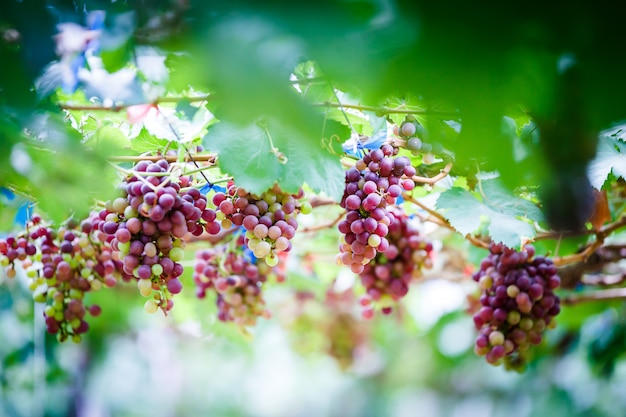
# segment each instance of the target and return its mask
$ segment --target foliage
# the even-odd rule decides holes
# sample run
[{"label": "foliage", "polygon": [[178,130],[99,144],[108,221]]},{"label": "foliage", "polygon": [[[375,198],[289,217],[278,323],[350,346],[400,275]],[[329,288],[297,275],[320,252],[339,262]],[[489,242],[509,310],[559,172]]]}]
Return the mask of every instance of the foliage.
[{"label": "foliage", "polygon": [[[620,405],[586,403],[577,396],[578,385],[552,375],[571,362],[595,377],[623,380],[624,314],[623,308],[626,247],[626,172],[623,97],[620,15],[613,4],[579,2],[563,7],[529,4],[514,11],[495,3],[387,1],[231,2],[10,0],[0,17],[0,230],[0,321],[19,329],[0,350],[3,396],[18,364],[74,349],[86,362],[46,369],[61,386],[70,371],[90,376],[95,354],[110,362],[114,335],[147,320],[132,284],[160,306],[174,332],[180,332],[185,318],[226,341],[212,344],[216,351],[258,349],[244,340],[278,323],[290,332],[292,347],[304,355],[332,355],[345,373],[363,379],[362,391],[394,390],[407,384],[430,384],[457,402],[485,390],[497,408],[512,393],[494,383],[450,386],[465,369],[504,381],[530,398],[537,392],[529,381],[549,375],[553,399],[531,409],[548,414],[559,408],[588,415],[620,415]],[[450,337],[452,329],[470,328],[478,291],[471,273],[488,270],[487,249],[501,243],[512,253],[530,243],[558,268],[562,311],[541,344],[524,354],[525,375],[491,374],[466,346]],[[103,249],[117,282],[113,289],[85,295],[85,304],[102,306],[102,316],[90,318],[90,333],[72,338],[83,344],[65,349],[49,338],[42,349],[43,314],[55,313],[64,327],[76,321],[60,298],[52,308],[33,307],[21,297],[33,290],[35,301],[50,301],[49,289],[57,286],[72,299],[93,288],[72,289],[91,257],[78,253],[91,246]],[[410,235],[393,236],[396,247],[421,250],[420,256],[404,253],[396,269],[407,268],[407,280],[382,307],[385,314],[368,323],[358,315],[372,295],[401,281],[385,255],[387,230],[395,206],[401,207],[428,245],[401,241]],[[33,218],[52,231],[90,218],[98,233],[65,246],[53,231],[45,242],[33,235]],[[237,255],[236,261],[210,257],[210,264],[225,275],[211,276],[208,269],[192,271],[195,255],[208,247]],[[42,261],[50,270],[70,263],[75,276],[65,284],[35,272]],[[428,324],[420,322],[432,304],[460,293],[459,302]],[[164,192],[172,195],[173,213],[192,205],[179,222],[169,209],[161,216],[151,211]],[[402,169],[384,174],[375,153],[384,145]],[[415,352],[424,352],[421,377],[401,368]],[[235,317],[268,317],[242,332],[229,322]],[[382,397],[364,399],[375,415],[392,414]],[[377,275],[364,284],[358,272],[376,256]],[[14,416],[28,413],[13,401],[0,401],[0,411]],[[211,290],[202,304],[190,292],[194,279]],[[430,300],[418,297],[433,281],[448,287]],[[128,240],[138,246],[159,246],[157,254],[133,253]],[[176,273],[164,273],[159,263],[166,256],[174,258]],[[19,324],[34,321],[40,332],[30,339]],[[349,254],[351,269],[334,263],[337,253]],[[230,206],[213,197],[234,189]],[[170,410],[173,414],[202,411],[190,405]],[[275,272],[246,277],[246,267]],[[261,249],[233,245],[241,236]],[[52,415],[66,413],[67,404],[49,408]],[[138,232],[115,234],[134,221]],[[138,169],[145,160],[165,168]],[[386,364],[365,366],[372,357]],[[30,244],[37,246],[36,254],[24,253]]]}]

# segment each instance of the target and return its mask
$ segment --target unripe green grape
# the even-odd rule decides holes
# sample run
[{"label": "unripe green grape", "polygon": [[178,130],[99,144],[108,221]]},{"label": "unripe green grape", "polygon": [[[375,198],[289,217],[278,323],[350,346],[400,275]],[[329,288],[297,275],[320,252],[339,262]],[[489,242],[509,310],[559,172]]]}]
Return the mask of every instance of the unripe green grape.
[{"label": "unripe green grape", "polygon": [[77,334],[73,334],[71,338],[72,342],[76,343],[77,344],[81,342],[81,336]]},{"label": "unripe green grape", "polygon": [[114,200],[113,201],[111,205],[112,211],[121,214],[123,214],[127,206],[128,207],[129,206],[127,200],[124,198],[119,197]]},{"label": "unripe green grape", "polygon": [[305,202],[301,204],[300,208],[300,212],[305,215],[311,213],[312,209],[312,205],[308,202]]},{"label": "unripe green grape", "polygon": [[70,298],[75,299],[81,299],[84,297],[84,293],[82,291],[75,289],[71,289],[69,293]]},{"label": "unripe green grape", "polygon": [[184,257],[184,250],[181,248],[177,247],[173,247],[170,251],[168,255],[171,260],[172,258],[172,261],[177,262],[181,261]]},{"label": "unripe green grape", "polygon": [[138,216],[138,212],[136,209],[129,205],[124,210],[124,216],[126,219],[135,218]]},{"label": "unripe green grape", "polygon": [[121,255],[123,256],[127,254],[128,254],[130,247],[130,241],[123,243],[118,243],[118,249]]},{"label": "unripe green grape", "polygon": [[527,331],[533,328],[534,324],[533,320],[530,318],[526,317],[521,319],[519,325],[520,329]]},{"label": "unripe green grape", "polygon": [[273,204],[276,200],[276,195],[268,192],[263,195],[263,200],[269,205]]},{"label": "unripe green grape", "polygon": [[261,241],[261,240],[255,237],[251,238],[250,238],[247,243],[248,248],[253,251],[256,247]]},{"label": "unripe green grape", "polygon": [[267,265],[271,267],[273,267],[277,265],[279,261],[278,256],[277,256],[273,253],[268,254],[264,259]]},{"label": "unripe green grape", "polygon": [[149,279],[141,279],[137,281],[137,286],[141,293],[145,292],[149,290],[148,295],[152,290],[152,281]]},{"label": "unripe green grape", "polygon": [[46,301],[46,287],[38,287],[33,294],[33,300],[36,302],[42,303]]},{"label": "unripe green grape", "polygon": [[375,248],[379,246],[382,240],[382,239],[379,235],[375,234],[371,234],[368,238],[368,240],[367,244],[370,246]]},{"label": "unripe green grape", "polygon": [[485,275],[481,277],[479,281],[480,288],[484,290],[490,289],[493,285],[493,281],[492,277],[488,275]]},{"label": "unripe green grape", "polygon": [[521,319],[521,315],[519,311],[513,310],[508,312],[507,318],[507,322],[512,325],[515,325],[519,323]]},{"label": "unripe green grape", "polygon": [[48,317],[54,317],[56,313],[56,309],[51,305],[47,305],[44,311],[44,314]]},{"label": "unripe green grape", "polygon": [[163,268],[159,263],[152,265],[151,270],[152,274],[158,277],[159,275],[160,277],[162,273],[163,275]]},{"label": "unripe green grape", "polygon": [[255,257],[259,258],[263,258],[270,254],[271,250],[271,246],[269,242],[264,241],[260,241],[256,246],[254,250],[253,250]]},{"label": "unripe green grape", "polygon": [[519,288],[515,285],[509,285],[507,288],[507,295],[511,298],[516,298],[517,296],[520,292]]},{"label": "unripe green grape", "polygon": [[144,306],[144,310],[149,314],[153,314],[157,312],[159,308],[159,306],[157,302],[153,299],[150,299],[145,302]]},{"label": "unripe green grape", "polygon": [[492,346],[501,345],[503,344],[505,339],[503,333],[499,331],[492,331],[489,335],[489,341]]}]

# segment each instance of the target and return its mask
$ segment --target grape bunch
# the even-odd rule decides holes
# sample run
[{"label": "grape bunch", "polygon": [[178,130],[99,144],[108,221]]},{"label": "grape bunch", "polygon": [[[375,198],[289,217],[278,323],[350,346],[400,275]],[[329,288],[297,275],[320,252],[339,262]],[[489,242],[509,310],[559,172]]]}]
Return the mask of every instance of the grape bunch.
[{"label": "grape bunch", "polygon": [[260,195],[251,194],[242,188],[231,183],[226,193],[220,191],[214,195],[212,200],[217,208],[217,214],[223,228],[227,229],[233,226],[242,226],[245,230],[245,244],[254,254],[256,258],[265,260],[268,265],[273,266],[278,263],[277,254],[290,251],[292,247],[291,241],[298,227],[297,218],[298,213],[308,214],[311,210],[311,205],[307,202],[301,202],[304,192],[301,188],[297,194],[284,193],[277,184]]},{"label": "grape bunch", "polygon": [[[16,258],[20,262],[30,280],[29,286],[33,291],[33,297],[36,302],[47,303],[44,312],[46,328],[49,333],[56,334],[59,341],[63,342],[69,339],[79,343],[82,334],[86,333],[89,328],[86,318],[87,313],[93,316],[98,316],[102,309],[96,304],[86,306],[85,301],[85,294],[106,287],[114,286],[122,274],[122,264],[114,258],[112,251],[106,240],[99,239],[93,234],[90,221],[84,221],[79,230],[77,221],[71,220],[56,230],[41,224],[41,217],[34,215],[27,231],[19,236],[0,240],[0,253],[9,260],[14,259],[9,266],[14,271]],[[13,251],[18,251],[18,256],[14,256]]]},{"label": "grape bunch", "polygon": [[258,317],[270,318],[270,311],[266,309],[262,291],[263,285],[266,281],[271,268],[261,261],[249,256],[245,256],[245,249],[243,235],[237,238],[236,245],[224,244],[197,251],[193,275],[196,286],[196,294],[198,298],[205,298],[208,291],[215,291],[218,311],[218,320],[226,322],[234,322],[242,329],[249,326],[254,326]]},{"label": "grape bunch", "polygon": [[331,356],[342,370],[346,370],[363,359],[363,353],[367,353],[369,349],[368,343],[371,338],[371,326],[359,319],[354,307],[357,303],[357,298],[351,288],[340,292],[333,289],[332,284],[321,299],[311,292],[305,291],[296,291],[281,307],[281,314],[277,315],[279,320],[289,331],[291,346],[296,352],[308,356],[313,353],[320,353]]},{"label": "grape bunch", "polygon": [[422,267],[430,268],[433,262],[429,256],[433,248],[432,242],[421,235],[415,223],[399,208],[388,210],[392,220],[388,227],[389,231],[387,237],[390,245],[385,252],[379,252],[371,262],[367,264],[359,275],[362,284],[366,290],[366,294],[360,298],[360,303],[363,307],[362,317],[368,319],[373,317],[375,304],[381,305],[383,314],[391,313],[393,304],[406,295],[408,292],[411,281],[420,274]]},{"label": "grape bunch", "polygon": [[160,309],[166,314],[173,306],[173,295],[180,293],[183,285],[179,279],[183,272],[183,265],[179,262],[183,259],[185,243],[183,239],[187,234],[198,236],[205,232],[216,235],[220,230],[215,211],[207,207],[207,198],[196,189],[190,186],[191,179],[187,176],[176,176],[174,166],[164,159],[155,162],[141,161],[134,166],[133,173],[122,185],[123,196],[107,202],[105,209],[99,212],[98,230],[107,234],[112,248],[119,253],[119,257],[123,264],[123,271],[137,280],[137,285],[141,294],[146,297],[153,296],[145,302],[144,308],[147,312],[153,313]]},{"label": "grape bunch", "polygon": [[475,345],[476,354],[485,355],[488,363],[497,365],[504,362],[507,367],[515,368],[523,365],[529,348],[540,343],[545,329],[556,325],[554,318],[560,313],[560,298],[553,292],[561,283],[555,266],[551,260],[541,256],[534,257],[535,253],[534,246],[528,245],[519,252],[499,244],[490,244],[490,254],[480,263],[480,269],[473,275],[473,279],[478,282],[481,290],[480,300],[480,308],[474,316],[474,322],[479,333]]},{"label": "grape bunch", "polygon": [[[378,252],[385,252],[389,246],[389,242],[386,237],[393,218],[387,211],[387,207],[394,204],[403,191],[408,191],[414,188],[415,184],[411,178],[416,172],[409,159],[405,156],[396,156],[399,150],[388,144],[384,144],[381,148],[369,152],[356,162],[355,166],[347,170],[345,176],[345,189],[340,205],[347,210],[346,218],[338,224],[338,229],[343,235],[343,239],[338,256],[338,263],[349,266],[353,272],[358,274],[364,271],[364,266],[374,259]],[[402,178],[407,175],[408,179]]]}]

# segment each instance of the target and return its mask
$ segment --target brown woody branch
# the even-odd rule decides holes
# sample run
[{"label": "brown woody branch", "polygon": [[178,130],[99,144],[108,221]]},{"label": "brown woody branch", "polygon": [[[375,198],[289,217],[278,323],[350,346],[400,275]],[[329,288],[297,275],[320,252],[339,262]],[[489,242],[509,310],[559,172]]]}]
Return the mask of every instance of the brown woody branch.
[{"label": "brown woody branch", "polygon": [[626,288],[611,288],[578,295],[572,295],[564,298],[560,301],[564,305],[573,305],[585,302],[598,301],[618,300],[622,299],[626,299]]},{"label": "brown woody branch", "polygon": [[201,102],[210,100],[214,98],[214,95],[209,94],[205,95],[192,97],[183,96],[167,97],[160,97],[151,102],[131,104],[123,104],[107,106],[103,105],[76,105],[69,103],[58,103],[59,107],[64,110],[85,111],[100,111],[119,112],[128,108],[129,107],[137,105],[145,105],[150,104],[156,106],[163,103],[177,103],[182,101],[197,102]]}]

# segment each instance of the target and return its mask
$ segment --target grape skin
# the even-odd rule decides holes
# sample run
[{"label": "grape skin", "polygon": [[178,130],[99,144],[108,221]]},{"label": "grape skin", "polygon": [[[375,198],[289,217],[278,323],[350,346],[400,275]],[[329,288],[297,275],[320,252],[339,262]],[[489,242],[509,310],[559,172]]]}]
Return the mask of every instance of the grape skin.
[{"label": "grape skin", "polygon": [[[194,188],[181,188],[190,184],[189,178],[184,176],[150,175],[150,173],[169,174],[173,168],[166,159],[162,159],[155,162],[139,161],[134,168],[135,175],[128,177],[122,185],[124,195],[107,204],[105,209],[101,211],[99,216],[104,223],[100,222],[98,227],[107,237],[122,262],[124,273],[140,281],[145,280],[158,290],[153,292],[148,285],[140,286],[140,293],[144,296],[153,296],[154,301],[165,314],[173,307],[172,296],[183,289],[178,278],[183,272],[183,266],[179,263],[183,258],[185,244],[183,240],[188,234],[198,236],[203,233],[216,234],[221,230],[215,211],[207,207],[207,198]],[[146,309],[151,311],[153,303],[149,303]]]},{"label": "grape skin", "polygon": [[380,252],[387,250],[389,243],[386,237],[388,230],[387,226],[393,221],[393,217],[387,212],[387,207],[394,204],[398,196],[405,190],[413,189],[415,183],[410,179],[415,173],[415,168],[411,166],[410,160],[404,156],[396,157],[398,149],[386,144],[379,149],[373,150],[368,153],[345,173],[345,187],[343,196],[340,204],[347,212],[345,220],[338,223],[338,229],[343,236],[340,246],[340,252],[337,256],[337,263],[347,266],[356,274],[360,274],[368,263]]},{"label": "grape skin", "polygon": [[223,216],[222,225],[225,229],[225,222],[229,222],[236,226],[242,226],[246,231],[244,242],[255,254],[258,258],[273,257],[277,254],[291,251],[291,240],[294,236],[298,227],[297,216],[302,210],[310,212],[310,205],[302,201],[304,193],[301,188],[297,194],[285,193],[276,185],[260,195],[251,194],[242,188],[231,183],[226,193],[219,192],[214,195],[212,201],[218,208],[218,213]]},{"label": "grape skin", "polygon": [[233,322],[243,329],[250,326],[254,326],[258,317],[270,318],[271,312],[266,308],[262,290],[267,278],[270,268],[259,259],[255,265],[243,255],[244,242],[242,237],[238,237],[237,246],[233,249],[228,243],[196,252],[193,278],[196,286],[196,297],[205,298],[208,292],[215,292],[218,311],[218,320],[226,322]]},{"label": "grape skin", "polygon": [[58,342],[69,340],[80,343],[81,335],[90,330],[86,315],[99,316],[102,309],[97,305],[86,305],[85,295],[89,292],[112,286],[123,276],[121,262],[116,260],[106,239],[92,225],[92,221],[101,222],[95,213],[91,218],[79,224],[73,220],[56,229],[43,225],[39,216],[34,215],[28,230],[16,237],[9,236],[5,239],[0,239],[0,258],[10,260],[8,267],[13,268],[15,262],[21,262],[31,280],[30,287],[33,291],[34,301],[47,304],[43,312],[47,333],[56,334]]},{"label": "grape skin", "polygon": [[363,318],[369,319],[373,317],[375,306],[379,304],[384,314],[392,313],[392,305],[405,296],[408,292],[411,281],[420,274],[422,267],[430,268],[432,264],[430,257],[433,246],[429,240],[420,235],[419,231],[411,224],[407,215],[399,208],[389,209],[389,214],[393,217],[387,237],[389,248],[384,252],[377,253],[375,258],[365,266],[363,271],[359,275],[361,283],[365,288],[366,292],[360,301],[363,307],[362,314]]},{"label": "grape skin", "polygon": [[553,290],[559,287],[560,283],[556,268],[550,259],[540,256],[535,257],[535,248],[529,245],[519,252],[499,244],[490,244],[490,254],[480,263],[480,269],[473,275],[473,279],[478,282],[481,289],[480,308],[474,315],[474,322],[479,334],[474,348],[478,355],[485,356],[488,363],[495,365],[503,363],[510,368],[519,368],[524,365],[528,349],[542,341],[542,335],[546,328],[555,326],[554,318],[560,313],[560,300]]}]

